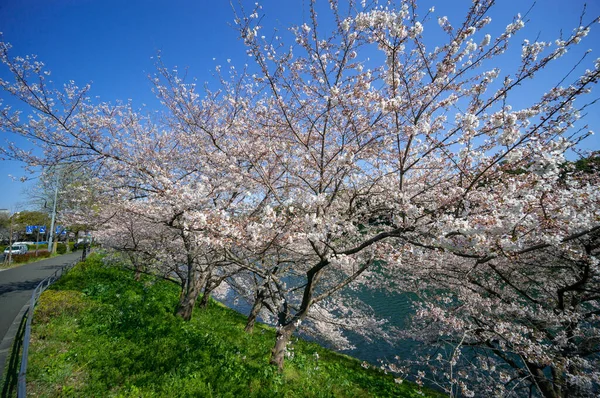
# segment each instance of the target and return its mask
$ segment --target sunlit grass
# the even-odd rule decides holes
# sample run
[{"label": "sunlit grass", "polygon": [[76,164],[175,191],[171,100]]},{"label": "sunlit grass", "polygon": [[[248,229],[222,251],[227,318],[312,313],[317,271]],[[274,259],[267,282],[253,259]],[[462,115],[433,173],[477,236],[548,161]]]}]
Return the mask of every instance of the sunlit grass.
[{"label": "sunlit grass", "polygon": [[214,397],[294,397],[299,396],[322,397],[421,396],[417,387],[411,384],[395,384],[392,376],[375,369],[363,369],[359,361],[322,348],[314,343],[294,339],[292,346],[294,355],[287,359],[285,371],[281,374],[267,362],[274,339],[274,329],[258,323],[253,334],[244,333],[245,318],[240,314],[212,301],[206,310],[196,309],[192,321],[187,323],[172,314],[178,295],[178,288],[173,284],[148,278],[137,283],[128,272],[112,267],[103,266],[99,258],[94,255],[84,266],[78,266],[42,296],[35,314],[28,378],[28,396],[137,397],[143,396]]}]

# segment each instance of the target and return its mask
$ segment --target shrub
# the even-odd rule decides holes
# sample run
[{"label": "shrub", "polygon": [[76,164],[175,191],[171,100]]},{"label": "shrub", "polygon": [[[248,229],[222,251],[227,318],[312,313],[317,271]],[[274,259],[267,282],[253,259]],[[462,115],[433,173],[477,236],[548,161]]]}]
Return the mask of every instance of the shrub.
[{"label": "shrub", "polygon": [[50,257],[51,253],[49,251],[45,250],[40,250],[39,249],[37,257],[35,251],[26,253],[27,254],[13,255],[12,257],[13,261],[19,263],[23,262],[27,262],[36,259],[46,258]]},{"label": "shrub", "polygon": [[66,253],[67,249],[66,245],[63,243],[59,243],[57,244],[57,248],[56,250],[58,254],[62,254]]}]

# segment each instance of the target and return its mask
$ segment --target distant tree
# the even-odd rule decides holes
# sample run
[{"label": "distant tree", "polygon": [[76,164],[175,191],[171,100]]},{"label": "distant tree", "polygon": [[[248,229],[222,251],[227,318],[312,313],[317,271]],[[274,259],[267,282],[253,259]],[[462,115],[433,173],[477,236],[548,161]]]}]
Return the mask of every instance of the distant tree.
[{"label": "distant tree", "polygon": [[9,240],[10,228],[10,219],[8,213],[0,213],[0,242],[8,241]]},{"label": "distant tree", "polygon": [[[50,226],[50,217],[47,212],[41,211],[32,211],[27,210],[15,213],[13,221],[13,229],[18,235],[22,237],[26,236],[26,226],[45,226],[47,233]],[[37,232],[35,232],[27,236],[28,239],[35,241],[37,237]],[[46,236],[45,234],[41,234],[40,237]]]},{"label": "distant tree", "polygon": [[[42,209],[51,214],[54,208],[55,195],[57,200],[56,207],[57,213],[65,211],[75,204],[78,200],[77,196],[82,186],[85,186],[87,180],[90,176],[82,164],[66,164],[44,169],[37,179],[35,184],[26,192],[30,203],[34,208]],[[61,222],[57,219],[57,225]]]}]

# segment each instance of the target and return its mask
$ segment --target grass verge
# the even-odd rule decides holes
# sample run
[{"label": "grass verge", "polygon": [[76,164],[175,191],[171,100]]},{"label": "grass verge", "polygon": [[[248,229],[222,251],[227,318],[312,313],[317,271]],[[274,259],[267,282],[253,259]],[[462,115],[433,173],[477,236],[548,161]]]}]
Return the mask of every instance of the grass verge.
[{"label": "grass verge", "polygon": [[86,262],[78,265],[42,295],[35,312],[27,380],[28,396],[143,397],[312,397],[413,397],[436,394],[426,390],[421,391],[413,384],[397,384],[391,375],[386,375],[376,369],[363,369],[360,361],[325,349],[314,343],[293,339],[293,357],[287,359],[285,370],[281,375],[268,362],[270,350],[274,340],[274,329],[264,325],[257,325],[253,334],[243,332],[245,321],[244,316],[213,301],[206,310],[196,309],[192,322],[185,322],[172,314],[179,294],[176,285],[148,277],[137,283],[130,273],[119,268],[104,266],[99,256],[91,255]]}]

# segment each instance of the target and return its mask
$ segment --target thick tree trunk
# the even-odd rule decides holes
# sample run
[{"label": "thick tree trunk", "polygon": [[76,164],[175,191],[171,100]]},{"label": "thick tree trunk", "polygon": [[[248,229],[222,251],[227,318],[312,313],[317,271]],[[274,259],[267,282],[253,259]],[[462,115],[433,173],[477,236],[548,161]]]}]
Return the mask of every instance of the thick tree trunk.
[{"label": "thick tree trunk", "polygon": [[214,291],[223,282],[224,278],[215,279],[211,277],[212,273],[209,271],[207,278],[206,276],[206,281],[202,298],[199,307],[203,308],[203,309],[207,308],[209,299],[211,295],[212,291]]},{"label": "thick tree trunk", "polygon": [[313,292],[317,281],[323,268],[329,264],[327,260],[322,260],[307,272],[307,282],[304,288],[302,301],[299,311],[292,317],[289,316],[287,301],[283,301],[283,306],[278,315],[278,324],[282,326],[277,330],[275,346],[272,350],[270,363],[276,365],[280,372],[283,370],[286,348],[294,331],[307,315],[313,302]]},{"label": "thick tree trunk", "polygon": [[283,371],[285,357],[287,344],[288,344],[294,331],[295,331],[296,327],[293,322],[289,324],[281,327],[277,330],[276,337],[276,342],[271,354],[270,363],[277,366],[279,371]]},{"label": "thick tree trunk", "polygon": [[250,333],[252,333],[256,319],[262,307],[263,299],[264,301],[264,296],[260,294],[259,294],[254,302],[253,306],[249,315],[247,319],[247,322],[245,328],[245,332]]},{"label": "thick tree trunk", "polygon": [[175,313],[186,321],[188,321],[192,318],[193,309],[204,284],[204,279],[196,270],[188,273],[189,276],[186,288],[182,293]]},{"label": "thick tree trunk", "polygon": [[142,265],[138,259],[134,254],[129,254],[130,260],[134,267],[134,277],[135,281],[140,281],[143,270],[143,266]]},{"label": "thick tree trunk", "polygon": [[178,302],[182,302],[187,290],[187,280],[182,280],[181,285],[181,289],[179,298]]},{"label": "thick tree trunk", "polygon": [[135,269],[134,280],[139,282],[141,278],[142,273],[141,266],[137,265],[136,264]]},{"label": "thick tree trunk", "polygon": [[85,261],[87,256],[88,248],[87,242],[83,244],[82,252],[81,261]]},{"label": "thick tree trunk", "polygon": [[205,309],[207,308],[209,299],[211,294],[214,289],[215,288],[205,288],[205,289],[200,302],[199,305],[200,308]]},{"label": "thick tree trunk", "polygon": [[200,293],[200,289],[189,289],[181,298],[179,302],[177,307],[176,314],[182,318],[186,321],[190,320],[192,316],[194,306]]},{"label": "thick tree trunk", "polygon": [[[548,379],[541,368],[536,365],[531,363],[526,364],[532,375],[535,380],[535,383],[542,394],[546,398],[564,398],[569,394],[566,394],[562,387],[555,382],[554,383]],[[555,369],[553,369],[553,376],[555,372]]]}]

